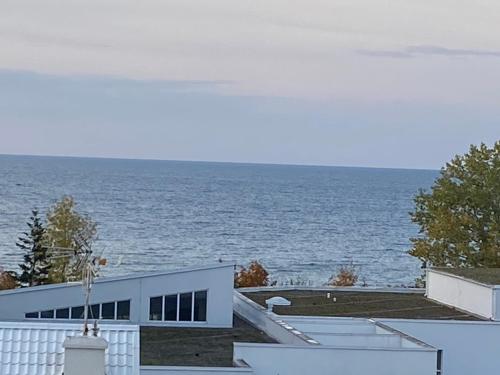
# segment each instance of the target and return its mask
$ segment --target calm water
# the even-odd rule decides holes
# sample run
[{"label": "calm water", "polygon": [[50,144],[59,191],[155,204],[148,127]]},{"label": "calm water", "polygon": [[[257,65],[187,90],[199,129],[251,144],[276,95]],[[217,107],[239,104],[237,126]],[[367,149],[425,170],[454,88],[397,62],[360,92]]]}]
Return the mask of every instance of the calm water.
[{"label": "calm water", "polygon": [[220,259],[241,264],[253,259],[260,259],[271,272],[273,278],[281,281],[300,278],[323,284],[340,264],[352,261],[359,268],[360,278],[371,285],[395,285],[411,283],[419,274],[419,262],[407,255],[409,238],[417,233],[417,228],[411,223],[408,213],[412,208],[412,198],[419,188],[429,188],[438,172],[432,171],[210,163],[69,158],[0,156],[0,263],[6,268],[15,268],[21,257],[14,244],[18,235],[26,228],[25,223],[33,206],[44,211],[64,194],[73,195],[81,211],[87,213],[98,223],[99,239],[95,247],[103,250],[110,262],[104,273],[110,275],[168,269],[214,262]]}]

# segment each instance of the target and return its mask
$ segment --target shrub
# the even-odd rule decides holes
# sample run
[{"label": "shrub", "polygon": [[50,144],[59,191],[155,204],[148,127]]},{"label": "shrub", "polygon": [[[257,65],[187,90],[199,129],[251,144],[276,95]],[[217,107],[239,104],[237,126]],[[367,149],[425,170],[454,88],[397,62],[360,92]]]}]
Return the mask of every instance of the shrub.
[{"label": "shrub", "polygon": [[252,261],[248,267],[249,268],[242,267],[239,272],[235,273],[234,284],[236,288],[249,287],[254,287],[265,286],[269,285],[269,275],[265,268],[257,261]]},{"label": "shrub", "polygon": [[353,264],[343,265],[339,268],[338,273],[330,278],[328,284],[331,286],[354,286],[358,280],[359,277]]},{"label": "shrub", "polygon": [[17,285],[15,277],[11,275],[12,274],[8,272],[4,272],[0,266],[0,290],[5,290],[12,289],[16,288]]}]

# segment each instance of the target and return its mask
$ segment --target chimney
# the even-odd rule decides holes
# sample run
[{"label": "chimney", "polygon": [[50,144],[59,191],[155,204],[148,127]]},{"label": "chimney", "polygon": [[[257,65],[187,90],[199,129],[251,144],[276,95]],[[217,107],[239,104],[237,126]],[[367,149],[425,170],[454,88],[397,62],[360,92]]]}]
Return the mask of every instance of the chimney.
[{"label": "chimney", "polygon": [[105,352],[108,345],[107,341],[101,337],[89,336],[69,336],[64,341],[63,346],[65,350],[64,367],[64,375],[105,375]]}]

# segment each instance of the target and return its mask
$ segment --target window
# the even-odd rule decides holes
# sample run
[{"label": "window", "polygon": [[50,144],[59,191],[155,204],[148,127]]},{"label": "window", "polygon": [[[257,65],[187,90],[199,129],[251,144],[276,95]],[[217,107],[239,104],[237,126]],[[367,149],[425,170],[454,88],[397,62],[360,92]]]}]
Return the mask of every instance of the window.
[{"label": "window", "polygon": [[207,291],[196,291],[194,297],[194,321],[206,321],[207,299]]},{"label": "window", "polygon": [[76,307],[72,307],[71,310],[71,319],[83,319],[84,315],[84,307],[82,306],[78,306]]},{"label": "window", "polygon": [[175,295],[169,295],[165,296],[164,307],[165,311],[165,315],[164,319],[167,321],[177,321],[177,294],[173,294]]},{"label": "window", "polygon": [[107,303],[103,303],[102,305],[101,310],[102,319],[114,320],[115,318],[115,302],[111,302]]},{"label": "window", "polygon": [[118,301],[117,304],[117,319],[120,320],[129,320],[130,318],[130,300],[125,300],[127,301]]},{"label": "window", "polygon": [[152,320],[159,321],[157,320],[162,320],[162,311],[163,297],[153,297],[155,298],[150,298],[150,312],[149,319]]},{"label": "window", "polygon": [[192,321],[192,293],[182,293],[184,294],[180,294],[179,303],[179,320],[182,321]]},{"label": "window", "polygon": [[[88,315],[88,319],[100,319],[113,320],[117,319],[122,320],[130,320],[130,300],[125,301],[100,303],[94,304],[89,306]],[[68,307],[59,308],[55,310],[48,310],[40,312],[31,312],[25,313],[25,318],[28,319],[73,319],[84,320],[84,306],[74,306],[70,308]]]},{"label": "window", "polygon": [[69,319],[69,308],[65,308],[61,309],[57,309],[56,312],[56,319]]},{"label": "window", "polygon": [[93,304],[92,306],[91,304],[89,311],[88,310],[88,315],[89,319],[100,319],[100,304]]},{"label": "window", "polygon": [[205,289],[204,291],[198,291],[154,297],[150,297],[149,316],[150,321],[158,321],[162,320],[172,322],[180,321],[189,322],[203,322],[207,320],[207,297],[208,293]]},{"label": "window", "polygon": [[41,311],[40,316],[43,319],[53,319],[54,317],[54,310],[47,310],[45,311]]}]

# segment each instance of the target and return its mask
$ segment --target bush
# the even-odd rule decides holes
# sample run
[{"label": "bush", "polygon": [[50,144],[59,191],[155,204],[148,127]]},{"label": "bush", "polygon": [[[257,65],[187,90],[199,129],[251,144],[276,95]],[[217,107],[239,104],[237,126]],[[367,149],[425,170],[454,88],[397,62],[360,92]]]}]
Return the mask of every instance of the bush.
[{"label": "bush", "polygon": [[257,261],[252,261],[248,268],[242,267],[240,271],[235,274],[234,281],[234,285],[236,288],[249,287],[254,287],[265,286],[269,285],[269,275],[265,268]]},{"label": "bush", "polygon": [[0,266],[0,290],[5,290],[12,289],[16,288],[17,285],[15,277],[14,277],[8,272],[4,272]]},{"label": "bush", "polygon": [[353,264],[347,265],[342,265],[339,269],[338,273],[330,278],[328,282],[329,286],[343,286],[341,287],[350,286],[354,286],[358,280],[359,277]]}]

